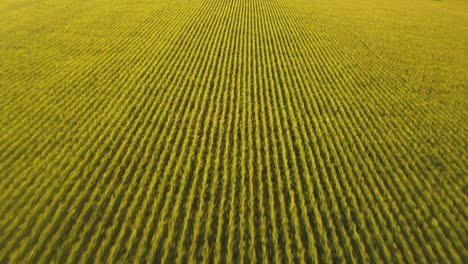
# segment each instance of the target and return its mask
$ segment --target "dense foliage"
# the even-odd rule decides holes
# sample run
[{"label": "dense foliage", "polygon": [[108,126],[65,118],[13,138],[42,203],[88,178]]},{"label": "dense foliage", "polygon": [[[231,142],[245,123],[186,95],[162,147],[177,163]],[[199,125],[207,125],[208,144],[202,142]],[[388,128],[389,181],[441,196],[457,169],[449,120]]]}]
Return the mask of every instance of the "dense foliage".
[{"label": "dense foliage", "polygon": [[454,0],[440,1],[418,0],[235,0],[91,0],[2,0],[0,10],[0,263],[256,263],[463,263],[467,258],[467,104],[466,43],[467,1]]}]

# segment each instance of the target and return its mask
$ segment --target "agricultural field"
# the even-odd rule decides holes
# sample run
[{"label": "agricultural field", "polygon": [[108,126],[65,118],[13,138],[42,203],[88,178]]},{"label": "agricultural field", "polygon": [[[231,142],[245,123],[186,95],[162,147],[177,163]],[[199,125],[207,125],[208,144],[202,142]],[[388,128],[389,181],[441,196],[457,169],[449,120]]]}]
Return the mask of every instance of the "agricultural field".
[{"label": "agricultural field", "polygon": [[468,57],[468,2],[464,0],[53,0],[1,0],[0,5],[0,263],[432,263],[467,263],[468,259]]}]

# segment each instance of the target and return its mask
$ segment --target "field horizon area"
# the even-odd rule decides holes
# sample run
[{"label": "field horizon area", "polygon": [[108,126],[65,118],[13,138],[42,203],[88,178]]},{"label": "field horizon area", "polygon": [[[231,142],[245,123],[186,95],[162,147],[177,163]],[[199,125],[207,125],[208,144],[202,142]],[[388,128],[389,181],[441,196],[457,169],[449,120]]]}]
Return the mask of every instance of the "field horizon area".
[{"label": "field horizon area", "polygon": [[468,263],[468,225],[468,118],[468,2],[463,0],[116,0],[2,0],[0,6],[0,263],[389,263]]}]

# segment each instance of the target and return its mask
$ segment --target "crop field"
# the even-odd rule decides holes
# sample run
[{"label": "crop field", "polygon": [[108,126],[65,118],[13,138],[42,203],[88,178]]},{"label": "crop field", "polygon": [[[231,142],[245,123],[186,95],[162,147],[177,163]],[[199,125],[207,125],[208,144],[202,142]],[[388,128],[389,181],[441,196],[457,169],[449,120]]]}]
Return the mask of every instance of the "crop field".
[{"label": "crop field", "polygon": [[0,263],[408,263],[468,263],[468,0],[28,0],[27,0],[1,0],[0,5]]}]

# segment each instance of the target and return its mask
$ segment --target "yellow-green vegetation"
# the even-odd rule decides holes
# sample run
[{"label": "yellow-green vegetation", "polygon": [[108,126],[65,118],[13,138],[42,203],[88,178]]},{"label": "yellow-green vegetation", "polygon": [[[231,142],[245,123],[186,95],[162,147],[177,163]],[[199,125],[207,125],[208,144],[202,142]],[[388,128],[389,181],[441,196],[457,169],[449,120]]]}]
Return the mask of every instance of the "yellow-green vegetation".
[{"label": "yellow-green vegetation", "polygon": [[467,94],[468,1],[460,0],[115,0],[1,0],[0,5],[0,263],[466,263],[468,201]]}]

